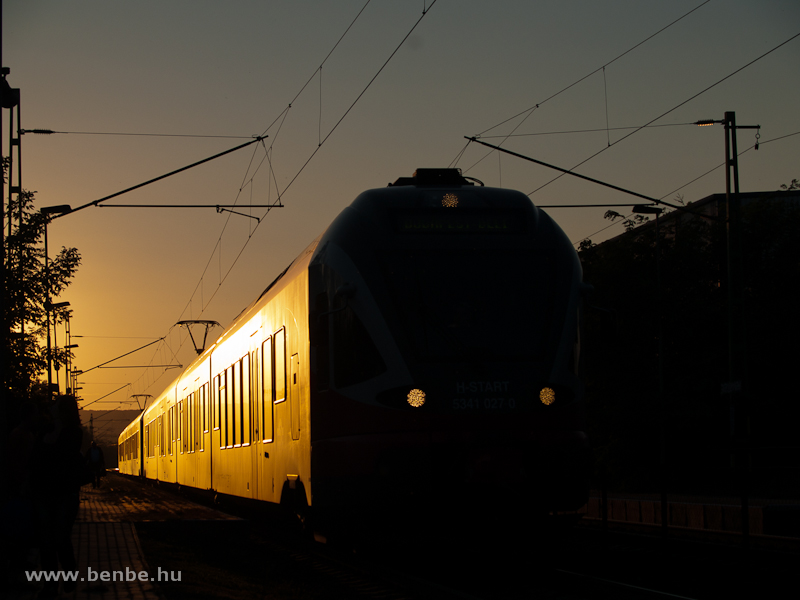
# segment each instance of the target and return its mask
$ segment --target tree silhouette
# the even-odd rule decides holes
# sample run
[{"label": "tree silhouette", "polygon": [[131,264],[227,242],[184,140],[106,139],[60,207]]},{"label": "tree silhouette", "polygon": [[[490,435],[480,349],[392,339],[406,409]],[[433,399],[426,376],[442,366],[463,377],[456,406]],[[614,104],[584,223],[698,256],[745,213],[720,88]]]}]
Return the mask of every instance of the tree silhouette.
[{"label": "tree silhouette", "polygon": [[[49,269],[45,264],[44,237],[46,224],[53,218],[34,208],[35,192],[23,190],[6,204],[6,227],[10,227],[10,233],[6,233],[4,281],[2,302],[4,337],[3,388],[10,397],[18,400],[29,395],[32,386],[47,368],[47,351],[46,346],[47,322],[46,301],[55,298],[69,285],[80,263],[78,249],[62,247],[49,261]],[[53,363],[60,366],[65,363],[69,350],[61,348],[53,352]],[[58,311],[55,317],[60,324],[68,315],[68,311]],[[5,178],[6,163],[3,169]]]}]

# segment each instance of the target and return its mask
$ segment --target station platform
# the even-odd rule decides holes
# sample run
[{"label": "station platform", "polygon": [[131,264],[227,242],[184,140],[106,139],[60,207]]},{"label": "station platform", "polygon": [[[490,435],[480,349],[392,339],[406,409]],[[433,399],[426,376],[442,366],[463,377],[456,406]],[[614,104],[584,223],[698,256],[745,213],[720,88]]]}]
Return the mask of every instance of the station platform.
[{"label": "station platform", "polygon": [[[77,600],[165,600],[158,586],[159,577],[168,578],[175,574],[148,563],[140,545],[135,525],[142,522],[195,520],[200,521],[226,521],[239,519],[164,492],[150,483],[143,483],[112,472],[103,479],[100,488],[94,489],[90,484],[81,488],[79,513],[73,528],[72,539],[78,566],[74,590],[65,591],[62,572],[58,598]],[[43,581],[30,582],[26,589],[20,590],[12,596],[13,600],[31,600],[42,597]]]},{"label": "station platform", "polygon": [[[737,534],[742,532],[742,513],[741,498],[675,495],[668,496],[668,524],[670,528]],[[755,536],[790,537],[800,537],[800,503],[795,501],[748,498],[748,534]],[[609,522],[661,526],[661,505],[660,496],[655,494],[609,494],[606,516]],[[599,490],[592,490],[588,503],[581,512],[586,520],[600,521],[603,517],[602,495]]]}]

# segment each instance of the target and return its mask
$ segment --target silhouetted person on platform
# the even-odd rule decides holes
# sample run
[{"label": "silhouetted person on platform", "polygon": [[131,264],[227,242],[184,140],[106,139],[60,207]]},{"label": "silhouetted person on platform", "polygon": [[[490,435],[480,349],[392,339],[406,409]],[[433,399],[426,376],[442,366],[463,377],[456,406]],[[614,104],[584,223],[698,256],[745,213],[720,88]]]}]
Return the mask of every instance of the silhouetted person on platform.
[{"label": "silhouetted person on platform", "polygon": [[87,452],[86,461],[90,469],[93,476],[92,484],[93,488],[98,488],[101,482],[101,478],[105,476],[106,470],[103,451],[93,439]]},{"label": "silhouetted person on platform", "polygon": [[[41,567],[46,571],[56,571],[60,568],[66,571],[77,571],[77,566],[71,536],[73,524],[77,516],[80,501],[79,492],[84,461],[80,451],[82,436],[81,424],[76,399],[71,396],[61,396],[51,408],[51,422],[36,449],[35,471],[32,483],[36,494],[40,528]],[[39,597],[55,597],[58,592],[58,581],[51,581],[46,583]],[[64,592],[70,592],[75,589],[75,582],[64,582]]]}]

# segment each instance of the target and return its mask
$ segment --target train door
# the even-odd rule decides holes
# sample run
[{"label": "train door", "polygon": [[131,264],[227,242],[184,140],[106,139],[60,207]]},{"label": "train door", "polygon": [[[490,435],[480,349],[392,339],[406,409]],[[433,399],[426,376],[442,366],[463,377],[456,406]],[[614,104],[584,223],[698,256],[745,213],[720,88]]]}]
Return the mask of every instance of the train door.
[{"label": "train door", "polygon": [[257,497],[263,500],[274,501],[274,464],[276,457],[274,439],[274,406],[275,390],[273,337],[268,337],[255,353],[260,360],[260,368],[253,369],[259,379],[257,386],[259,390],[257,405],[256,441],[254,441],[257,490]]}]

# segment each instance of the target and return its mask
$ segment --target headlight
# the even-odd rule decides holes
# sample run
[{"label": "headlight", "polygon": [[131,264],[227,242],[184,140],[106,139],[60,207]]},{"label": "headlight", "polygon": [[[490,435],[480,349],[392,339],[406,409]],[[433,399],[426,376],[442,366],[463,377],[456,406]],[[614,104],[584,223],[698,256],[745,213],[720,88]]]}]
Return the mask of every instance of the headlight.
[{"label": "headlight", "polygon": [[548,406],[554,403],[555,399],[555,393],[553,389],[548,387],[544,387],[540,392],[539,397],[542,403]]},{"label": "headlight", "polygon": [[425,393],[421,390],[417,389],[412,389],[407,396],[407,402],[413,407],[420,407],[425,403],[426,397]]}]

